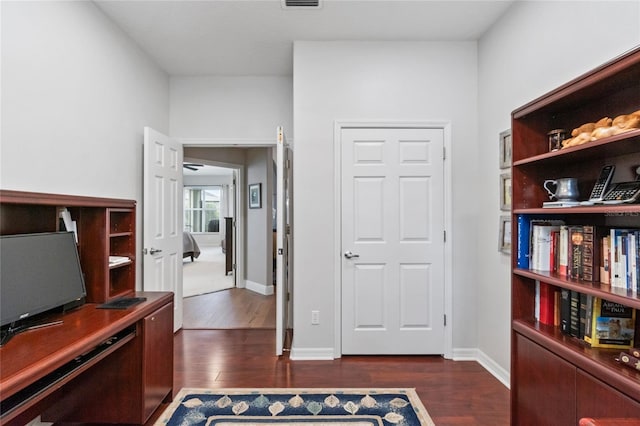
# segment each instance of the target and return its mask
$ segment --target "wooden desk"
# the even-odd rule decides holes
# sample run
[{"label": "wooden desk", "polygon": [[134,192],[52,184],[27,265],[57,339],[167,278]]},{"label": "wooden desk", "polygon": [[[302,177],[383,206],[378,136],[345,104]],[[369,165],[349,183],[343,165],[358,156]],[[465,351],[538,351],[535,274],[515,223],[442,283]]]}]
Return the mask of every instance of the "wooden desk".
[{"label": "wooden desk", "polygon": [[[59,316],[63,324],[30,331],[17,335],[0,349],[0,397],[3,403],[0,425],[24,424],[42,413],[42,421],[65,422],[92,422],[144,424],[163,401],[171,401],[173,391],[173,292],[137,292],[136,296],[147,297],[146,301],[125,310],[97,309],[97,304],[87,304],[75,310]],[[12,398],[20,402],[11,410],[4,406]]]}]

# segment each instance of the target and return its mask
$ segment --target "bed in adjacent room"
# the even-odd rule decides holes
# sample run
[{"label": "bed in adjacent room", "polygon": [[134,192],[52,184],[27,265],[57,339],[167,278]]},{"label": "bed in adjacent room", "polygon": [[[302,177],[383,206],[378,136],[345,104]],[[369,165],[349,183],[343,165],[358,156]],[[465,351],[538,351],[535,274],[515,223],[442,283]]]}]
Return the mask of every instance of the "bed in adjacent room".
[{"label": "bed in adjacent room", "polygon": [[195,258],[198,258],[201,252],[199,247],[195,239],[191,233],[184,231],[183,234],[183,258],[190,257],[192,262],[193,262]]}]

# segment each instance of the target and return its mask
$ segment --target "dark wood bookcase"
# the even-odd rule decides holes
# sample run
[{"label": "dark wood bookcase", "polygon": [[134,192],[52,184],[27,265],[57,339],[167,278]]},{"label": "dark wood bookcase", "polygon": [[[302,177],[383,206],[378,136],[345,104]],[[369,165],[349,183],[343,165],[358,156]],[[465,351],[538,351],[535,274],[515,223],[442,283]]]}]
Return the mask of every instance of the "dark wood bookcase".
[{"label": "dark wood bookcase", "polygon": [[[640,204],[583,206],[567,208],[541,208],[548,197],[542,185],[546,179],[573,177],[578,179],[581,199],[587,198],[602,167],[607,164],[616,164],[615,182],[634,180],[633,166],[640,166],[640,129],[630,131],[550,153],[547,134],[554,129],[566,129],[567,133],[583,124],[640,110],[640,47],[624,54],[517,109],[512,114],[512,247],[511,300],[512,304],[511,363],[511,423],[515,425],[535,424],[540,425],[575,424],[583,417],[630,417],[640,419],[640,373],[616,362],[620,349],[591,348],[578,339],[562,333],[559,328],[538,323],[535,316],[536,280],[547,282],[560,289],[570,289],[640,309],[640,297],[632,292],[598,282],[589,282],[517,267],[518,217],[523,214],[555,217],[570,225],[593,225],[603,229],[618,227],[640,228]],[[637,347],[640,335],[636,335]]]},{"label": "dark wood bookcase", "polygon": [[[118,297],[130,295],[135,291],[135,263],[136,257],[135,212],[136,202],[132,200],[111,199],[0,190],[0,235],[27,233],[52,232],[61,230],[59,211],[66,208],[77,225],[78,235],[78,249],[87,291],[87,303],[102,303]],[[130,261],[110,267],[109,262],[109,255],[129,257]]]}]

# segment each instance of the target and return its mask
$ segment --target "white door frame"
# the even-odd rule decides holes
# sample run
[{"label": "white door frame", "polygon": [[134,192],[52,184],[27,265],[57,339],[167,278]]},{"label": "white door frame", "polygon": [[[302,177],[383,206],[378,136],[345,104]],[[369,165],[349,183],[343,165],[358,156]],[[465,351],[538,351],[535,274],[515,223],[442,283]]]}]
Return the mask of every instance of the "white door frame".
[{"label": "white door frame", "polygon": [[[444,133],[444,222],[446,233],[446,240],[444,246],[444,312],[447,319],[444,334],[444,358],[453,359],[452,336],[453,309],[452,304],[452,244],[453,238],[452,215],[452,199],[451,195],[452,181],[450,160],[445,154],[451,152],[451,123],[447,121],[397,121],[375,120],[335,120],[334,125],[334,221],[334,306],[338,307],[342,306],[342,290],[341,219],[342,215],[341,194],[341,135],[343,129],[352,128],[432,128],[442,129]],[[334,326],[334,358],[340,358],[342,354],[342,326],[341,309],[336,308]]]}]

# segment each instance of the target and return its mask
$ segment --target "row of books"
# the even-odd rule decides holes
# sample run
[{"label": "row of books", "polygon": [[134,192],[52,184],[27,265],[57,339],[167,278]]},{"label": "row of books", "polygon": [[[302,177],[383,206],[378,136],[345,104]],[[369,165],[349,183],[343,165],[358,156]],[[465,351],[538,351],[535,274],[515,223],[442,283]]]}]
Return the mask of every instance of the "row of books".
[{"label": "row of books", "polygon": [[560,289],[548,283],[536,281],[536,318],[540,323],[559,327],[562,332],[569,335],[582,340],[591,347],[615,348],[632,348],[634,344],[636,321],[636,310],[620,304],[579,292],[562,288]]},{"label": "row of books", "polygon": [[604,236],[601,240],[601,244],[603,256],[601,271],[601,281],[614,287],[640,292],[640,229],[627,229],[613,228],[608,235]]},{"label": "row of books", "polygon": [[593,225],[569,225],[555,218],[522,214],[517,216],[517,251],[516,262],[518,268],[535,270],[542,272],[553,272],[565,277],[587,281],[603,282],[612,286],[640,292],[640,229],[630,229],[597,227]]}]

